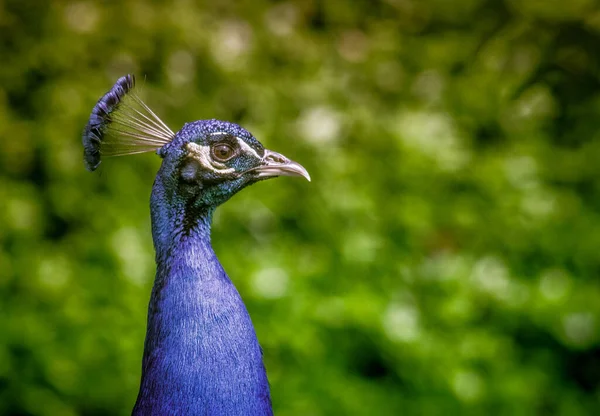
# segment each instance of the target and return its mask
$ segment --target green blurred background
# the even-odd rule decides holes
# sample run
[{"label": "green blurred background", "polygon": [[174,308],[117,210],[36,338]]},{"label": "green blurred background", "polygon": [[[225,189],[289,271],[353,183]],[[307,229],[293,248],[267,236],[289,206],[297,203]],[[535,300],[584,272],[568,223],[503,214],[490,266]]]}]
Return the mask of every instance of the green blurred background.
[{"label": "green blurred background", "polygon": [[600,11],[592,0],[480,0],[286,1],[64,2],[0,0],[0,415],[128,415],[138,390],[147,305],[154,272],[148,201],[159,158],[152,154],[106,159],[97,174],[84,171],[80,135],[93,105],[122,74],[136,73],[145,99],[174,131],[189,120],[219,118],[240,123],[270,148],[301,162],[313,176],[313,183],[285,178],[262,183],[240,193],[217,212],[213,234],[214,247],[248,306],[264,350],[277,415],[600,415],[600,52]]}]

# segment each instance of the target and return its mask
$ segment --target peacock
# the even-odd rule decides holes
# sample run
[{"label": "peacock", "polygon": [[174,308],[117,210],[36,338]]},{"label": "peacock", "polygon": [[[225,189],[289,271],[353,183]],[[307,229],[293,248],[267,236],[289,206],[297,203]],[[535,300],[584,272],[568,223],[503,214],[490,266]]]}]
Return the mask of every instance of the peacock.
[{"label": "peacock", "polygon": [[136,93],[134,75],[125,75],[95,105],[83,134],[84,160],[86,168],[92,172],[98,167],[103,156],[116,156],[155,151],[163,159],[152,188],[150,205],[152,232],[155,251],[156,275],[148,307],[147,330],[144,346],[140,389],[132,415],[236,415],[272,415],[272,409],[269,386],[260,346],[249,314],[237,290],[219,262],[211,245],[211,219],[216,208],[245,187],[262,180],[279,176],[299,176],[311,181],[308,172],[299,164],[278,153],[266,149],[251,133],[234,123],[212,119],[186,123],[176,134],[152,111]]}]

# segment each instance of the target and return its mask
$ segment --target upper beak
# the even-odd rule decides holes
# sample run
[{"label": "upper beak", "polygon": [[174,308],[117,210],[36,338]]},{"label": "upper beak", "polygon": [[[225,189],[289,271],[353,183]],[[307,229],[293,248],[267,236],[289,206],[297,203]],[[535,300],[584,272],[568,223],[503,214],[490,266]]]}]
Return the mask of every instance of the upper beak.
[{"label": "upper beak", "polygon": [[266,149],[262,161],[263,165],[252,170],[258,173],[258,178],[262,178],[282,176],[301,176],[305,178],[309,181],[311,180],[310,176],[306,169],[303,166],[296,162],[291,160],[280,154]]}]

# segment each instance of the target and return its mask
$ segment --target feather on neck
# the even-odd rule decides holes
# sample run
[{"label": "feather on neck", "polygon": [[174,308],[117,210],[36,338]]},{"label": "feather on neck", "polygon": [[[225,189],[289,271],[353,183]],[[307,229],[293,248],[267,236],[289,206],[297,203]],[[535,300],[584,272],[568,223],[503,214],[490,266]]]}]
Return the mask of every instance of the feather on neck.
[{"label": "feather on neck", "polygon": [[133,415],[160,415],[171,414],[272,415],[268,383],[260,349],[250,318],[239,294],[220,264],[210,244],[210,228],[212,209],[194,213],[196,220],[193,224],[186,223],[186,207],[169,201],[167,187],[162,184],[159,174],[154,186],[151,205],[153,234],[157,256],[157,274],[150,302],[140,391]]}]

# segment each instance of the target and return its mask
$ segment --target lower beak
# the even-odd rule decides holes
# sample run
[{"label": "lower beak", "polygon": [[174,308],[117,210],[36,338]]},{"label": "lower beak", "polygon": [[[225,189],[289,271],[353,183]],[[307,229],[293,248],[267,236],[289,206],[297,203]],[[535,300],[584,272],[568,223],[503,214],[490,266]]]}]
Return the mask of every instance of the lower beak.
[{"label": "lower beak", "polygon": [[280,154],[269,150],[265,150],[265,154],[263,158],[263,165],[253,170],[257,173],[258,178],[264,178],[282,176],[300,176],[305,178],[309,181],[311,180],[310,176],[306,169],[303,166],[296,162],[291,160]]}]

